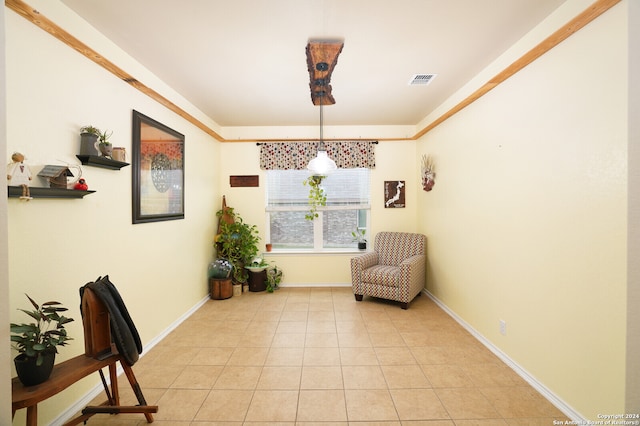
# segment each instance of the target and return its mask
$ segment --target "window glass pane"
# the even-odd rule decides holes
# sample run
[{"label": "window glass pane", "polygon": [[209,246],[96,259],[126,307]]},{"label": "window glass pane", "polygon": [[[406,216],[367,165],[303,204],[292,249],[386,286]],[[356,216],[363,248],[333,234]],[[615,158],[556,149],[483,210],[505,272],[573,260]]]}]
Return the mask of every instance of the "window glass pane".
[{"label": "window glass pane", "polygon": [[323,212],[323,248],[351,248],[357,245],[353,240],[351,233],[355,230],[358,225],[358,217],[360,211],[367,212],[364,210],[331,210]]},{"label": "window glass pane", "polygon": [[305,220],[305,215],[309,210],[309,187],[302,183],[310,176],[307,170],[268,170],[266,174],[266,190],[267,204],[266,209],[269,219],[270,241],[274,249],[326,249],[355,248],[357,245],[350,233],[358,229],[367,229],[370,200],[370,169],[338,169],[324,179],[321,186],[327,195],[327,206],[318,208],[319,218],[314,221]]},{"label": "window glass pane", "polygon": [[270,241],[274,248],[288,249],[313,248],[313,222],[305,219],[305,211],[278,211],[270,213]]}]

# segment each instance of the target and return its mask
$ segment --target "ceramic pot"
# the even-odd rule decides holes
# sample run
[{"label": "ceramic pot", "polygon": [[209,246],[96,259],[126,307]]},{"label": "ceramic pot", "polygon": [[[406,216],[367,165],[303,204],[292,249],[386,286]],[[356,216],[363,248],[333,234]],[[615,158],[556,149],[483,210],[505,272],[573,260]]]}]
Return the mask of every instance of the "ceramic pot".
[{"label": "ceramic pot", "polygon": [[111,144],[100,143],[99,146],[100,153],[105,157],[111,158],[112,156],[113,149],[113,145]]},{"label": "ceramic pot", "polygon": [[365,242],[358,242],[358,249],[363,250],[365,250],[367,247],[367,243]]},{"label": "ceramic pot", "polygon": [[51,351],[43,354],[43,361],[41,365],[37,367],[36,362],[37,358],[28,357],[24,354],[21,354],[14,358],[14,362],[17,374],[19,379],[24,386],[33,386],[42,383],[48,379],[52,372],[55,360],[55,352]]},{"label": "ceramic pot", "polygon": [[240,284],[234,284],[233,287],[233,296],[241,296],[242,294],[242,285]]},{"label": "ceramic pot", "polygon": [[98,136],[90,133],[82,133],[81,138],[80,155],[93,155],[97,156],[101,154],[100,153],[98,147]]}]

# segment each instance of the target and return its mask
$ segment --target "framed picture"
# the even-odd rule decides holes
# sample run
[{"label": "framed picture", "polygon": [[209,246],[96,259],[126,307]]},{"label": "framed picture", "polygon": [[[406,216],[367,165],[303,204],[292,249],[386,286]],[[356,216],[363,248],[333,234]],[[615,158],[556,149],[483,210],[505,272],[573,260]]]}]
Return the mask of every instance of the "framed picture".
[{"label": "framed picture", "polygon": [[132,141],[132,220],[134,224],[171,220],[184,219],[184,147],[185,137],[180,133],[134,110],[133,112]]},{"label": "framed picture", "polygon": [[385,208],[405,208],[405,181],[384,181],[384,192]]}]

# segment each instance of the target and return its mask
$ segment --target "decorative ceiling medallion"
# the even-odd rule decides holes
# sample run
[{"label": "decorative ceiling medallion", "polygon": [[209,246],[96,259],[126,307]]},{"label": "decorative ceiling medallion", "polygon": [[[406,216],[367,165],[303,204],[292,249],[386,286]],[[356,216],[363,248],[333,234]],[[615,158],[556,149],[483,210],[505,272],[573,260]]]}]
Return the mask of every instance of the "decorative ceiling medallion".
[{"label": "decorative ceiling medallion", "polygon": [[311,98],[314,105],[331,105],[336,103],[331,93],[330,79],[338,57],[344,45],[343,41],[310,41],[306,47],[307,64],[310,77],[310,81],[309,85],[311,93]]}]

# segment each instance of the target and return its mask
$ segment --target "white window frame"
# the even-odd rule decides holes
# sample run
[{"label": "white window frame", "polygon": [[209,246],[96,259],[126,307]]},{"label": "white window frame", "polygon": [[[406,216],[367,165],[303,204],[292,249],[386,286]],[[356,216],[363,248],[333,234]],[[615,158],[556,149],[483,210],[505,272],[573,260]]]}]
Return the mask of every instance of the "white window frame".
[{"label": "white window frame", "polygon": [[[317,211],[318,217],[313,220],[313,248],[280,249],[273,247],[273,251],[280,253],[298,253],[313,252],[317,253],[354,252],[359,251],[355,242],[353,248],[349,247],[327,248],[323,247],[323,224],[324,212],[331,211],[358,210],[366,210],[366,231],[365,235],[370,235],[369,231],[371,222],[371,204],[370,203],[329,206],[318,206]],[[269,188],[267,187],[265,194],[265,241],[271,242],[271,212],[286,211],[294,211],[307,212],[310,208],[308,204],[302,204],[286,206],[269,206],[268,201],[268,194]],[[371,186],[369,180],[369,201],[371,198]]]}]

